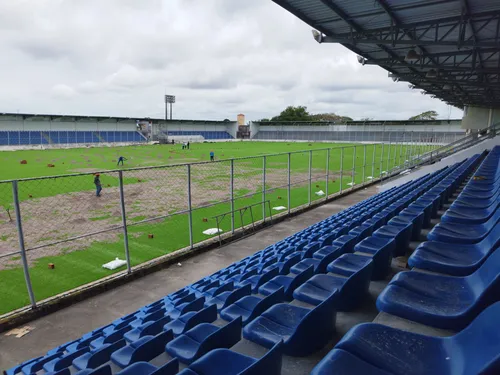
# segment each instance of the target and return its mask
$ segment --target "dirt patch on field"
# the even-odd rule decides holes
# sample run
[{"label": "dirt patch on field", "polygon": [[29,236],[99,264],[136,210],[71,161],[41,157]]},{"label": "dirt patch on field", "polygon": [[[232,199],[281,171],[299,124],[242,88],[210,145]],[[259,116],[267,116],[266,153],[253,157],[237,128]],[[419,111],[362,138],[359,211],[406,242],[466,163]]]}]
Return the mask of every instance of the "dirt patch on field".
[{"label": "dirt patch on field", "polygon": [[[56,255],[70,251],[86,250],[94,241],[117,241],[122,232],[119,187],[107,187],[109,175],[103,174],[101,178],[103,189],[101,198],[96,196],[91,182],[81,188],[90,190],[56,195],[49,197],[31,199],[21,202],[21,208],[25,241],[27,248],[39,247],[72,238],[116,228],[116,230],[37,249],[29,252],[29,262],[41,257]],[[132,171],[123,173],[126,181],[133,182],[126,184],[124,188],[125,206],[128,219],[137,218],[153,218],[179,211],[188,209],[187,166],[174,167]],[[230,199],[230,169],[228,165],[215,163],[191,166],[191,198],[193,209],[212,203]],[[241,166],[235,171],[234,186],[235,191],[242,190],[250,194],[259,192],[262,186],[262,169]],[[18,241],[14,214],[10,213],[14,221],[10,222],[6,212],[0,210],[0,255],[18,250]],[[270,189],[284,187],[288,181],[287,170],[273,169],[266,172],[266,186]],[[294,187],[307,186],[308,172],[293,173],[290,177]],[[0,269],[20,261],[16,259],[1,258]],[[326,171],[314,169],[312,175],[314,180],[324,179]],[[92,168],[74,169],[79,172],[93,172]],[[330,173],[330,178],[337,178],[337,174]]]}]

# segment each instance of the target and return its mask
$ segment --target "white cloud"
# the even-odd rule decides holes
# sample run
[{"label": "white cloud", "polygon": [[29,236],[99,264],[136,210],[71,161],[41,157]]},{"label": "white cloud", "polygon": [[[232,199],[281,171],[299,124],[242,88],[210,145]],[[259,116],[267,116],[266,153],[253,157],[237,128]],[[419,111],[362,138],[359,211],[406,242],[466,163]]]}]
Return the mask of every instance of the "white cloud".
[{"label": "white cloud", "polygon": [[68,99],[72,98],[76,95],[76,91],[72,88],[64,84],[56,84],[52,89],[52,95],[57,99]]},{"label": "white cloud", "polygon": [[[275,115],[288,105],[307,105],[311,112],[335,112],[357,118],[363,117],[404,119],[426,110],[435,109],[446,119],[448,112],[446,104],[414,92],[403,83],[393,83],[382,68],[358,65],[355,54],[339,45],[318,44],[311,38],[310,27],[269,0],[236,1],[232,0],[151,0],[141,2],[133,0],[91,0],[81,1],[59,0],[19,0],[0,2],[0,48],[6,58],[0,60],[0,112],[17,111],[43,113],[163,117],[163,95],[165,91],[178,96],[173,115],[178,118],[209,119],[235,118],[237,113],[244,112],[251,120]],[[451,117],[461,117],[461,111],[454,109]]]}]

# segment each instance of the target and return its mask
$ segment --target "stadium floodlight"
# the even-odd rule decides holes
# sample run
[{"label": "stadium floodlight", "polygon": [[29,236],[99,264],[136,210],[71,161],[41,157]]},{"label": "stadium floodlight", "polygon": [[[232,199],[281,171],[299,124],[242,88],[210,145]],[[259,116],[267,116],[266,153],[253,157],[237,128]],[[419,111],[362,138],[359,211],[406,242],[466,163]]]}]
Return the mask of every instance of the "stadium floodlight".
[{"label": "stadium floodlight", "polygon": [[426,78],[435,78],[437,77],[437,73],[435,69],[432,69],[428,71],[426,75]]},{"label": "stadium floodlight", "polygon": [[322,43],[323,41],[323,34],[318,31],[314,29],[312,31],[313,37],[318,43]]},{"label": "stadium floodlight", "polygon": [[410,62],[414,62],[420,60],[421,56],[413,49],[410,49],[405,57],[405,61]]},{"label": "stadium floodlight", "polygon": [[168,120],[168,106],[170,103],[170,120],[172,120],[172,104],[176,102],[176,97],[173,95],[165,95],[164,100],[165,98],[165,120]]},{"label": "stadium floodlight", "polygon": [[368,59],[366,59],[363,57],[359,55],[357,57],[358,62],[364,66],[367,60]]}]

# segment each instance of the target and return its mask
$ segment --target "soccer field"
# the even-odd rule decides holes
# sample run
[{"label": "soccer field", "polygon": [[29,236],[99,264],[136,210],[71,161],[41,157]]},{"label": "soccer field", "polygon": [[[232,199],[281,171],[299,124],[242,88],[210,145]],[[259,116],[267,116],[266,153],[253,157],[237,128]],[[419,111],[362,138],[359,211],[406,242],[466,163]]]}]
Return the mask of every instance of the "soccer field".
[{"label": "soccer field", "polygon": [[[214,216],[231,211],[231,187],[236,209],[270,200],[270,207],[281,206],[294,208],[325,197],[315,193],[322,191],[331,194],[369,180],[369,176],[378,177],[382,171],[404,163],[409,154],[416,155],[427,150],[421,145],[356,145],[356,149],[349,144],[261,142],[192,143],[190,150],[182,150],[180,145],[163,145],[10,151],[0,152],[0,175],[3,180],[85,173],[81,175],[24,181],[19,181],[19,195],[26,245],[28,252],[31,279],[36,300],[44,299],[123,270],[108,271],[101,266],[116,258],[125,259],[117,172],[105,172],[100,175],[104,187],[101,198],[95,197],[92,172],[114,170],[119,156],[127,158],[123,169],[156,166],[152,169],[123,170],[123,180],[131,264],[134,266],[190,245],[187,205],[187,168],[190,168],[193,244],[211,238],[202,231],[216,227]],[[0,258],[0,314],[30,304],[18,255]],[[0,183],[0,256],[19,249],[12,204],[12,183]],[[270,214],[267,204],[253,207],[253,219],[257,221]],[[251,222],[248,210],[243,218],[235,214],[235,228]],[[176,166],[172,165],[209,161],[209,152],[214,151],[217,162]],[[232,230],[229,214],[220,224],[225,233]],[[55,269],[49,269],[48,263],[54,263]],[[288,178],[293,186],[288,189]],[[79,239],[63,242],[74,237]]]}]

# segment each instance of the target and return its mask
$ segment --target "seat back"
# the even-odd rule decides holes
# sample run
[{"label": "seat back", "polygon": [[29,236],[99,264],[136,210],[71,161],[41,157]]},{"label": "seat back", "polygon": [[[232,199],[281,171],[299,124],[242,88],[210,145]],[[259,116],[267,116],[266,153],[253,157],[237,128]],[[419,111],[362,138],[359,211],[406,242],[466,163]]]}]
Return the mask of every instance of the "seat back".
[{"label": "seat back", "polygon": [[497,302],[484,310],[470,325],[454,336],[447,339],[447,348],[454,353],[459,349],[465,361],[456,364],[460,369],[459,373],[464,375],[491,374],[491,375],[500,373],[500,331],[497,326],[498,318],[500,315],[500,302]]},{"label": "seat back", "polygon": [[[498,266],[500,263],[500,251],[497,250],[492,253],[475,273],[468,277],[470,284],[474,284],[478,286],[482,289],[494,287],[493,284],[497,284],[500,280],[500,271]],[[481,292],[481,290],[474,290],[477,292]]]},{"label": "seat back", "polygon": [[264,356],[257,360],[249,367],[240,373],[239,375],[260,375],[264,374],[269,375],[280,375],[282,366],[282,350],[283,342],[281,341],[272,347]]},{"label": "seat back", "polygon": [[[201,344],[198,349],[197,353],[202,355],[209,352],[211,350],[218,348],[230,348],[240,341],[242,332],[242,318],[238,317],[221,328],[209,335]],[[198,359],[200,355],[197,355],[194,359]]]}]

